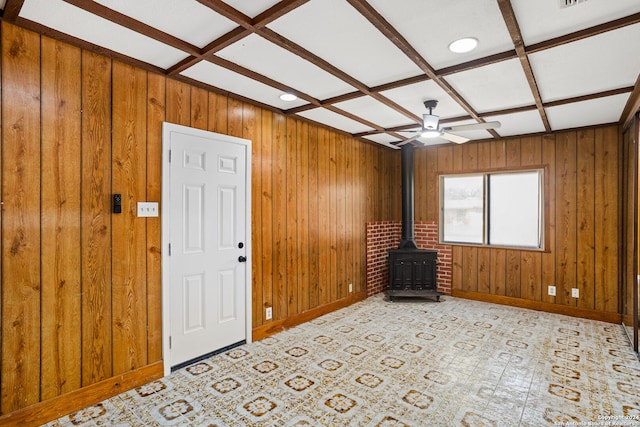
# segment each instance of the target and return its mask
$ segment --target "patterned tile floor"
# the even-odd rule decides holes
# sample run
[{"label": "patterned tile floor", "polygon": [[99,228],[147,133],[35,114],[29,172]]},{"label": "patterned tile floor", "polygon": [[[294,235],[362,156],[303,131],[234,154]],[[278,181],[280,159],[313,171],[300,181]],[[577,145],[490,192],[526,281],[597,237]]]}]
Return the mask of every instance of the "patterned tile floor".
[{"label": "patterned tile floor", "polygon": [[175,372],[169,376],[52,422],[48,426],[356,426],[613,426],[640,425],[640,364],[622,327],[617,325],[443,296],[441,303],[426,301],[403,301],[391,303],[378,295],[258,342],[236,348]]}]

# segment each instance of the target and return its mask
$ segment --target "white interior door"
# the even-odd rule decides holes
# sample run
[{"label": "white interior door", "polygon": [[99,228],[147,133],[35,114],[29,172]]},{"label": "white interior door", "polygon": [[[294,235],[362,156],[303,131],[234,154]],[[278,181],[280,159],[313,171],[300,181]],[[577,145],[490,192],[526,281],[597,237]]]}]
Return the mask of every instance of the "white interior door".
[{"label": "white interior door", "polygon": [[163,184],[163,244],[168,253],[163,259],[163,276],[164,296],[165,338],[168,331],[168,342],[165,348],[165,372],[177,365],[244,340],[250,341],[250,301],[250,203],[249,194],[250,148],[249,141],[176,125],[164,123],[163,144],[168,162],[164,165]]}]

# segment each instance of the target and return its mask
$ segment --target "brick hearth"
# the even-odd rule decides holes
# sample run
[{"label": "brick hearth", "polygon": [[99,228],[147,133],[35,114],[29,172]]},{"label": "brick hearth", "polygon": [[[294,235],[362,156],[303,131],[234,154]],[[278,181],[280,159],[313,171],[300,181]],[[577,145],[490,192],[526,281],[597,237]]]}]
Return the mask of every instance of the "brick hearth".
[{"label": "brick hearth", "polygon": [[[401,221],[380,221],[367,223],[366,235],[367,255],[367,295],[373,295],[385,291],[388,285],[388,277],[389,273],[387,259],[389,250],[398,248],[402,231]],[[430,221],[416,221],[414,225],[415,240],[417,245],[420,249],[431,249],[438,250],[438,259],[437,276],[438,290],[450,295],[451,291],[452,265],[452,251],[451,246],[438,244],[438,223]]]}]

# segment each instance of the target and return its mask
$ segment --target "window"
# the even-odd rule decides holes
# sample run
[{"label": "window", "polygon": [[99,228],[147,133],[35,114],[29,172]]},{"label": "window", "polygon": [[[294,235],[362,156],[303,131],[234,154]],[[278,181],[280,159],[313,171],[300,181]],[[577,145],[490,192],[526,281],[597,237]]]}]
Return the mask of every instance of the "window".
[{"label": "window", "polygon": [[444,243],[455,243],[475,245],[537,249],[543,249],[543,169],[534,170],[467,174],[461,175],[444,175],[440,177],[440,199],[441,203],[440,240]]}]

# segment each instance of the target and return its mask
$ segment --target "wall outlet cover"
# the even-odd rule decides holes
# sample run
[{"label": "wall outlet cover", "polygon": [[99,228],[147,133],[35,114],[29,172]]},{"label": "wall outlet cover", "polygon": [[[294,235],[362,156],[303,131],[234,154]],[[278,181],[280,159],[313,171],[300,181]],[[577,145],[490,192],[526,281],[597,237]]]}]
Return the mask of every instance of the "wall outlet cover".
[{"label": "wall outlet cover", "polygon": [[556,287],[554,286],[548,286],[548,295],[552,296],[556,296]]}]

